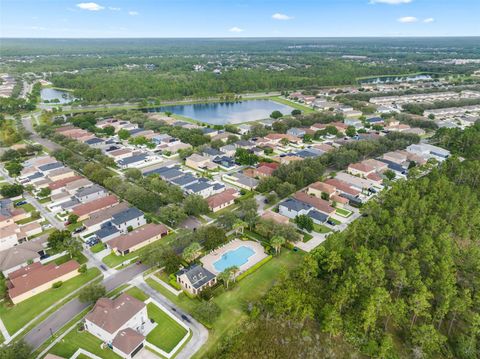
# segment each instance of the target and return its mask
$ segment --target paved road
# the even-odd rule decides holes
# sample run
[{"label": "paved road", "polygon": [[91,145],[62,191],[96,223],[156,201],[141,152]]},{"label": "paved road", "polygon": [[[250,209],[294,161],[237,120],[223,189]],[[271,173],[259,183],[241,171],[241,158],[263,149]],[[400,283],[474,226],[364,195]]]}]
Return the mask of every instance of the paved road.
[{"label": "paved road", "polygon": [[[204,345],[208,338],[208,331],[206,328],[177,306],[166,298],[154,290],[141,278],[132,282],[138,287],[152,298],[161,304],[180,320],[184,321],[187,326],[189,326],[192,331],[192,337],[179,353],[174,357],[177,359],[186,359],[190,358]],[[183,318],[188,318],[188,322]]]},{"label": "paved road", "polygon": [[[41,137],[34,131],[31,118],[31,114],[26,116],[22,117],[22,123],[26,130],[30,132],[31,134],[30,140],[31,138],[31,140],[40,144],[45,147],[50,151],[53,151],[62,147],[58,145],[57,144],[47,139],[45,139]],[[32,116],[36,116],[38,114],[32,114]]]},{"label": "paved road", "polygon": [[[35,350],[51,336],[51,332],[54,333],[59,330],[77,315],[89,306],[88,304],[82,303],[76,298],[60,308],[31,330],[23,339]],[[116,274],[109,277],[102,282],[106,288],[107,292],[111,291],[119,286],[128,282],[148,268],[143,265],[132,265],[123,270],[117,272]]]},{"label": "paved road", "polygon": [[[39,211],[43,217],[49,221],[53,226],[59,229],[65,229],[63,223],[60,221],[50,212],[41,204],[39,203],[37,199],[28,193],[24,192],[23,196],[27,201],[29,203],[33,205],[37,211]],[[9,176],[7,171],[0,167],[0,173],[9,183],[14,183],[14,179]]]}]

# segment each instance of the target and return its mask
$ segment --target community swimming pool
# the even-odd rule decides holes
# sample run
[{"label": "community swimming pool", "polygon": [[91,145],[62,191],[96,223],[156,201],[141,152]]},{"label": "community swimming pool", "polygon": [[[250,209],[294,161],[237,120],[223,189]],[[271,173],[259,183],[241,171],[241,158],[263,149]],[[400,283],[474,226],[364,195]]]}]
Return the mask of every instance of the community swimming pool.
[{"label": "community swimming pool", "polygon": [[237,248],[224,253],[219,259],[213,263],[214,268],[219,272],[223,272],[227,268],[235,266],[239,267],[248,262],[248,259],[256,253],[252,248],[245,246],[241,246]]}]

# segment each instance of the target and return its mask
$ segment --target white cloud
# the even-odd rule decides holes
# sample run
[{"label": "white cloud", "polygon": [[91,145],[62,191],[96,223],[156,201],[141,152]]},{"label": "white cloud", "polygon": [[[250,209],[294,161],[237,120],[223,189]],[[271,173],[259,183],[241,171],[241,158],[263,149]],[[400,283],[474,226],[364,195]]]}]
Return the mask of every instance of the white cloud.
[{"label": "white cloud", "polygon": [[385,4],[392,5],[407,4],[412,2],[414,0],[370,0],[370,4]]},{"label": "white cloud", "polygon": [[418,22],[418,18],[411,16],[406,16],[398,19],[398,22],[403,23],[413,23]]},{"label": "white cloud", "polygon": [[131,16],[138,16],[139,14],[139,12],[135,11],[130,11],[127,13]]},{"label": "white cloud", "polygon": [[245,30],[238,27],[233,27],[228,30],[230,32],[236,33],[240,33],[244,31]]},{"label": "white cloud", "polygon": [[285,14],[280,13],[276,13],[272,15],[272,18],[276,20],[290,20],[294,18]]},{"label": "white cloud", "polygon": [[105,7],[93,2],[90,2],[86,3],[78,3],[76,6],[81,9],[83,10],[94,11],[99,11],[105,9]]},{"label": "white cloud", "polygon": [[114,11],[119,11],[122,9],[118,7],[110,7],[112,6],[108,7],[109,10]]},{"label": "white cloud", "polygon": [[427,18],[422,21],[425,23],[432,23],[436,20],[433,18]]}]

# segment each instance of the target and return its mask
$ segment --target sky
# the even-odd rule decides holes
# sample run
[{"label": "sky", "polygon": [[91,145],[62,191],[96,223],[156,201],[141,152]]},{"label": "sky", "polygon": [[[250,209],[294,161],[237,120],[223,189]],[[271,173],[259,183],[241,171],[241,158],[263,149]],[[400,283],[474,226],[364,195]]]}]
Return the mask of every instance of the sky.
[{"label": "sky", "polygon": [[480,0],[197,0],[4,0],[0,0],[0,37],[100,38],[131,37],[324,37],[379,36],[480,36]]}]

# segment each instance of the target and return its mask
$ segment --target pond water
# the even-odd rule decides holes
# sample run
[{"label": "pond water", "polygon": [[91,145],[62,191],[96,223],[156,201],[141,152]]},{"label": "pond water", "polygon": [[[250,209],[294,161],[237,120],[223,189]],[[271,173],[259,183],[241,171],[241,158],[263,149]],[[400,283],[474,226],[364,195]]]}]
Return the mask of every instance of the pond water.
[{"label": "pond water", "polygon": [[371,78],[360,80],[361,85],[362,84],[377,84],[392,83],[407,82],[426,81],[431,80],[434,78],[430,75],[426,75],[420,74],[419,75],[409,76],[397,76],[381,77]]},{"label": "pond water", "polygon": [[269,118],[270,114],[274,111],[278,110],[283,114],[290,114],[293,108],[289,106],[281,104],[271,100],[248,100],[239,102],[223,103],[190,104],[188,105],[163,106],[151,109],[146,109],[147,112],[164,112],[168,111],[178,115],[184,116],[205,123],[217,125],[232,124],[236,124],[246,122],[255,121]]},{"label": "pond water", "polygon": [[[43,102],[47,101],[54,103],[64,104],[67,103],[71,102],[75,100],[75,97],[69,92],[64,90],[60,90],[52,88],[44,88],[43,90],[42,88],[40,95],[41,95],[41,99]],[[52,100],[56,100],[56,99],[59,101],[56,101],[52,102]]]}]

